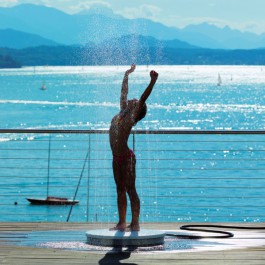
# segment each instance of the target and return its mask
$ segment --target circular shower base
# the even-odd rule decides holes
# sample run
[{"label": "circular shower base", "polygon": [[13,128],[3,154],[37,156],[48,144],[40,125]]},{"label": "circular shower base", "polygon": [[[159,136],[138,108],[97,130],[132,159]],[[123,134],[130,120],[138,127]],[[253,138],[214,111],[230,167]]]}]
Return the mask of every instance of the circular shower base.
[{"label": "circular shower base", "polygon": [[98,230],[90,230],[86,232],[87,239],[87,243],[91,245],[102,246],[110,246],[114,247],[119,246],[149,246],[160,245],[164,243],[164,238],[166,234],[162,231],[149,229],[142,229],[139,231],[111,231],[107,229],[100,229]]}]

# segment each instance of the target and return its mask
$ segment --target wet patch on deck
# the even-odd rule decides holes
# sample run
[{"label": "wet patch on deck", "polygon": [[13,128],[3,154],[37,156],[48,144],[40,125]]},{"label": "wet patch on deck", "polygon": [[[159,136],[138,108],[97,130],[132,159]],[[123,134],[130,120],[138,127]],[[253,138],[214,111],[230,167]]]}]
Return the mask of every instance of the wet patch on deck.
[{"label": "wet patch on deck", "polygon": [[[36,231],[21,233],[15,233],[11,232],[7,233],[4,232],[0,233],[0,244],[10,244],[18,246],[26,246],[40,248],[59,249],[63,250],[84,251],[102,253],[110,253],[125,252],[127,251],[135,253],[156,253],[166,252],[170,253],[179,252],[189,252],[225,250],[260,246],[265,245],[265,240],[264,236],[256,232],[243,232],[235,231],[235,238],[219,239],[202,239],[198,240],[192,239],[183,239],[166,235],[164,244],[154,246],[134,247],[110,247],[89,245],[86,241],[86,231],[82,230],[78,231],[74,230],[50,230],[48,231]],[[181,235],[189,233],[183,233],[183,231],[175,231],[174,232]]]}]

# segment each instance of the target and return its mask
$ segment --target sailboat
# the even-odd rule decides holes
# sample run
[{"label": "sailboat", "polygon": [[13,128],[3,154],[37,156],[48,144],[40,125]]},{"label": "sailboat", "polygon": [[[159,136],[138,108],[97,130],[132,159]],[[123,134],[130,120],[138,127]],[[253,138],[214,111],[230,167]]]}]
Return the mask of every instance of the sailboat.
[{"label": "sailboat", "polygon": [[73,205],[79,203],[79,201],[76,201],[70,200],[66,198],[50,196],[46,196],[48,197],[41,199],[43,198],[27,198],[27,199],[31,204],[44,205]]},{"label": "sailboat", "polygon": [[43,81],[41,88],[41,90],[46,90],[47,88],[45,82]]},{"label": "sailboat", "polygon": [[47,186],[47,197],[45,198],[26,198],[31,204],[46,205],[74,205],[78,203],[80,202],[76,200],[70,200],[66,198],[62,197],[49,196],[49,189],[50,171],[50,157],[51,141],[51,137],[49,137],[49,144],[48,163],[48,167]]},{"label": "sailboat", "polygon": [[218,72],[218,77],[217,86],[221,86],[222,82],[220,74]]}]

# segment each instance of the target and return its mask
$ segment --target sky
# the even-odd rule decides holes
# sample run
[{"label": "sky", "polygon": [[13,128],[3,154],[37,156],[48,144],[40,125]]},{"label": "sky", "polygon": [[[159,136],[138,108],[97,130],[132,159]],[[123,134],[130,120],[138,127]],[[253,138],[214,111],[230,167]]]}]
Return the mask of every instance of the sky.
[{"label": "sky", "polygon": [[112,9],[116,13],[128,18],[145,18],[162,23],[168,26],[182,28],[190,24],[197,24],[207,22],[220,27],[223,27],[227,25],[234,29],[238,29],[242,31],[248,31],[260,34],[265,32],[265,17],[264,13],[265,7],[265,0],[131,0],[47,0],[0,0],[0,7],[8,7],[24,3],[40,4],[56,8],[70,14],[74,14],[97,5],[101,5]]}]

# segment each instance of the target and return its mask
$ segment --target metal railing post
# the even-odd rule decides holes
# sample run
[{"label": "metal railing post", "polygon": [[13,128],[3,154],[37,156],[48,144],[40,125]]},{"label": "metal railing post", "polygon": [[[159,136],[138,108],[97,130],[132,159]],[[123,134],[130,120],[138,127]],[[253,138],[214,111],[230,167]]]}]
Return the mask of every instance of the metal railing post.
[{"label": "metal railing post", "polygon": [[49,195],[49,190],[50,182],[49,184],[50,176],[50,160],[51,144],[51,135],[49,135],[49,139],[48,152],[48,161],[47,176],[47,198]]},{"label": "metal railing post", "polygon": [[89,201],[90,191],[89,193],[90,189],[89,191],[90,181],[90,160],[91,156],[90,158],[91,148],[91,134],[89,134],[89,139],[88,154],[88,172],[87,187],[87,223],[89,220]]}]

